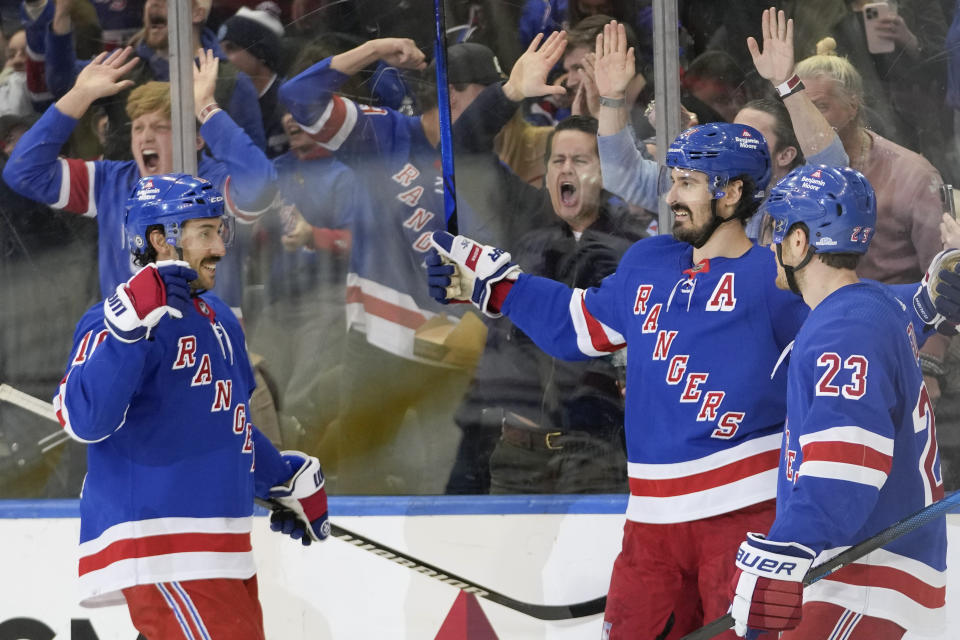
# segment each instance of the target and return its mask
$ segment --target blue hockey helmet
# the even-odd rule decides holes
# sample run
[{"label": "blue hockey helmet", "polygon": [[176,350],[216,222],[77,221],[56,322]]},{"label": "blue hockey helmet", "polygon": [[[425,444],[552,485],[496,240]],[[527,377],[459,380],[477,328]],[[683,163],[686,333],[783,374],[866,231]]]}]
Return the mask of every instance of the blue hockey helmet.
[{"label": "blue hockey helmet", "polygon": [[191,219],[222,217],[221,236],[225,246],[229,246],[232,236],[232,216],[225,215],[224,196],[207,180],[184,173],[172,173],[162,175],[140,178],[126,203],[126,215],[124,227],[128,245],[134,254],[144,253],[148,246],[148,228],[162,224],[166,242],[178,248],[182,224]]},{"label": "blue hockey helmet", "polygon": [[748,175],[756,184],[755,201],[762,200],[771,176],[771,160],[768,147],[764,137],[758,130],[747,125],[715,122],[692,127],[679,134],[667,150],[666,163],[667,167],[694,170],[707,174],[709,187],[715,198],[722,197],[723,193],[721,188],[731,180],[741,175]]},{"label": "blue hockey helmet", "polygon": [[866,253],[876,225],[876,200],[873,188],[861,173],[848,167],[836,167],[804,165],[794,169],[776,184],[763,208],[764,216],[760,238],[761,244],[780,244],[794,223],[805,223],[808,229],[809,243],[817,253]]}]

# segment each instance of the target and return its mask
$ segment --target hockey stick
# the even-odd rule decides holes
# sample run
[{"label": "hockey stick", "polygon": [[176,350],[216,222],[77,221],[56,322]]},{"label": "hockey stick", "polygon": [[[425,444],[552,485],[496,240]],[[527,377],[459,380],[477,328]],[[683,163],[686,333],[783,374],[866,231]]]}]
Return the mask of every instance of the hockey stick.
[{"label": "hockey stick", "polygon": [[[960,490],[945,498],[933,503],[869,538],[809,570],[803,580],[803,586],[809,586],[848,564],[861,558],[871,552],[882,547],[896,539],[921,527],[933,520],[960,506]],[[680,639],[683,640],[706,640],[732,627],[734,623],[732,615],[728,613]]]},{"label": "hockey stick", "polygon": [[[514,610],[542,620],[560,620],[584,617],[603,613],[607,597],[603,596],[591,600],[567,605],[542,605],[527,603],[514,599],[368,538],[331,522],[331,534],[342,541],[372,553],[444,583]],[[4,384],[0,384],[0,401],[6,401],[60,424],[51,404]],[[70,438],[65,432],[56,432],[38,442],[41,446],[55,437],[63,439],[47,447],[51,449]],[[256,502],[269,510],[285,508],[278,503],[257,498]]]},{"label": "hockey stick", "polygon": [[[52,404],[21,391],[3,382],[0,386],[0,401],[5,401],[59,424]],[[60,430],[52,433],[40,439],[37,443],[41,448],[41,452],[45,453],[68,441],[71,437],[64,431]]]},{"label": "hockey stick", "polygon": [[[601,596],[592,600],[565,605],[542,605],[523,602],[512,598],[397,550],[331,522],[331,532],[333,536],[342,541],[427,576],[464,591],[541,620],[563,620],[591,616],[604,612],[607,596]],[[278,508],[285,509],[282,505],[270,501],[257,498],[255,502],[268,509]]]},{"label": "hockey stick", "polygon": [[445,219],[448,231],[454,235],[458,235],[458,228],[451,118],[450,112],[445,22],[444,11],[444,0],[434,0],[435,25],[436,29],[435,40],[435,64],[439,118],[440,146],[444,199]]}]

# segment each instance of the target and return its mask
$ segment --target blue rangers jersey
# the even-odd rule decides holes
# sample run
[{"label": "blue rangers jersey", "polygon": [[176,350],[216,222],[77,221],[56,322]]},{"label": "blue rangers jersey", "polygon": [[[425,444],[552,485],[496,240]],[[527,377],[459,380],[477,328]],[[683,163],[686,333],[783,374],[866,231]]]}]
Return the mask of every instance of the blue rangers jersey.
[{"label": "blue rangers jersey", "polygon": [[[58,157],[59,152],[72,133],[77,121],[51,106],[20,140],[3,170],[3,179],[17,192],[26,197],[66,211],[97,219],[99,233],[98,248],[100,288],[103,296],[111,295],[117,285],[129,279],[139,268],[134,265],[124,235],[125,204],[136,181],[141,177],[135,161],[88,161]],[[197,172],[219,188],[225,196],[228,210],[242,223],[251,223],[267,209],[274,198],[275,188],[272,184],[276,176],[272,164],[224,111],[212,115],[199,131],[218,161],[203,153]],[[242,294],[239,252],[228,252],[218,273],[218,292],[235,308],[239,308]]]},{"label": "blue rangers jersey", "polygon": [[370,194],[374,207],[359,211],[352,228],[353,242],[347,285],[347,313],[349,327],[366,333],[367,342],[396,355],[433,364],[413,355],[414,332],[419,326],[438,313],[454,311],[433,301],[424,285],[424,253],[430,249],[431,232],[445,228],[442,182],[438,153],[425,136],[419,117],[405,115],[392,110],[357,104],[333,93],[349,76],[330,68],[330,59],[325,59],[283,84],[280,89],[281,98],[297,122],[326,149],[335,152],[337,159],[351,167]]},{"label": "blue rangers jersey", "polygon": [[83,606],[99,606],[124,602],[120,590],[130,586],[188,579],[225,578],[249,579],[255,572],[250,540],[254,494],[266,496],[270,487],[286,482],[292,472],[271,443],[249,421],[249,396],[255,385],[239,322],[224,303],[211,294],[199,295],[181,320],[165,316],[153,330],[153,339],[123,344],[105,329],[101,303],[86,312],[76,328],[69,366],[53,402],[62,427],[76,440],[87,443],[88,469],[82,492],[79,572]]},{"label": "blue rangers jersey", "polygon": [[[801,329],[789,357],[787,419],[780,459],[776,520],[767,537],[772,540],[798,542],[820,554],[816,565],[943,497],[933,411],[918,364],[914,327],[902,304],[879,284],[863,282],[843,287],[827,297],[812,311]],[[831,602],[860,613],[891,620],[908,630],[928,635],[942,626],[946,576],[946,524],[942,517],[806,588],[803,600]]]},{"label": "blue rangers jersey", "polygon": [[792,341],[808,312],[799,296],[775,288],[775,266],[771,251],[755,246],[738,259],[716,258],[693,265],[692,246],[665,235],[639,241],[626,252],[616,271],[597,287],[584,291],[523,273],[505,299],[503,310],[516,325],[552,356],[568,359],[601,356],[629,344],[625,414],[630,491],[627,518],[637,522],[668,523],[689,521],[725,513],[775,497],[777,469],[786,404],[786,372],[770,375],[783,348]]}]

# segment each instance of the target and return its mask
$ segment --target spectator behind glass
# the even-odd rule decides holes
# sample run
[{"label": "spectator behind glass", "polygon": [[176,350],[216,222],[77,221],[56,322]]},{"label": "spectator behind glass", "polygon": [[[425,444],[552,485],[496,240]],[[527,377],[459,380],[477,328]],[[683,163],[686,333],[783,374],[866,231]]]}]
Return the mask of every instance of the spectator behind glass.
[{"label": "spectator behind glass", "polygon": [[5,62],[0,77],[0,115],[10,114],[24,116],[35,112],[27,88],[26,59],[27,61],[25,31],[21,29],[15,32],[8,40],[5,51]]},{"label": "spectator behind glass", "polygon": [[877,0],[849,0],[842,11],[840,2],[833,3],[833,8],[816,9],[824,3],[795,2],[795,14],[816,14],[804,17],[805,29],[797,38],[804,56],[815,49],[812,44],[826,35],[834,37],[838,54],[847,58],[862,77],[864,101],[872,111],[868,120],[872,127],[886,138],[921,154],[945,175],[956,174],[957,166],[949,164],[947,156],[951,149],[947,132],[951,131],[952,121],[944,102],[946,94],[946,67],[945,42],[949,20],[938,0],[889,0],[893,14],[877,20],[879,38],[893,44],[894,52],[874,54],[868,51],[863,6]]},{"label": "spectator behind glass", "polygon": [[[563,67],[566,72],[566,78],[562,82],[567,88],[573,114],[598,117],[600,109],[599,95],[594,78],[595,49],[598,35],[603,34],[604,26],[614,21],[610,16],[599,14],[586,18],[578,23],[568,34],[568,43],[563,60]],[[624,97],[627,107],[630,111],[631,122],[639,138],[644,138],[654,134],[653,130],[645,115],[644,106],[651,93],[643,72],[638,71],[626,89]],[[633,30],[628,24],[618,23],[623,25],[629,46],[637,53],[636,38]]]},{"label": "spectator behind glass", "polygon": [[744,87],[745,75],[733,57],[721,50],[708,50],[695,58],[690,64],[683,76],[682,85],[686,95],[683,101],[685,107],[696,115],[699,123],[713,122],[717,121],[732,122],[739,110],[747,100]]},{"label": "spectator behind glass", "polygon": [[262,2],[255,11],[243,6],[219,27],[217,36],[224,53],[232,64],[250,77],[259,97],[259,106],[266,140],[268,157],[276,157],[287,151],[289,144],[281,120],[283,112],[278,100],[278,90],[284,79],[278,75],[281,71],[281,40],[284,35],[284,29],[278,18],[281,9],[271,2]]},{"label": "spectator behind glass", "polygon": [[[457,460],[446,489],[448,493],[616,493],[626,491],[625,455],[622,442],[623,402],[617,383],[617,371],[609,358],[584,362],[565,362],[546,355],[510,322],[488,322],[489,332],[485,350],[473,381],[455,419],[463,432]],[[596,139],[597,121],[590,117],[572,116],[561,122],[548,140],[546,189],[555,217],[545,227],[531,231],[517,241],[514,257],[527,273],[549,277],[581,289],[596,286],[613,271],[628,246],[645,235],[621,200],[603,189]]]},{"label": "spectator behind glass", "polygon": [[[124,103],[132,126],[129,152],[135,160],[86,162],[80,159],[58,157],[60,151],[81,118],[95,100],[115,95],[130,87],[130,80],[121,80],[136,62],[129,48],[99,55],[79,73],[76,84],[24,134],[3,170],[3,180],[21,195],[65,211],[96,218],[100,232],[98,245],[101,292],[105,296],[135,272],[121,232],[126,198],[138,178],[169,172],[173,164],[170,92],[168,83],[150,82],[132,90]],[[194,91],[200,125],[196,143],[198,152],[207,145],[212,154],[198,153],[198,173],[223,190],[233,214],[242,222],[252,223],[267,207],[275,195],[273,166],[227,113],[217,108],[200,114],[201,105],[212,103],[219,61],[210,51],[203,53],[194,75]],[[234,258],[227,258],[217,271],[221,296],[239,311],[241,296],[241,255],[238,249]]]},{"label": "spectator behind glass", "polygon": [[[960,167],[960,0],[957,0],[953,19],[947,36],[946,47],[948,70],[947,103],[952,110],[951,116],[953,121],[953,152],[952,161],[954,167]],[[955,171],[950,179],[956,183],[960,183],[960,171]]]},{"label": "spectator behind glass", "polygon": [[[933,257],[941,248],[940,230],[941,208],[937,187],[943,182],[938,172],[925,158],[865,128],[862,78],[850,62],[834,53],[831,38],[818,45],[819,54],[801,61],[796,66],[796,72],[806,86],[805,92],[840,136],[852,167],[862,173],[874,187],[877,201],[877,225],[868,250],[859,263],[857,271],[860,276],[891,284],[920,281]],[[939,384],[934,375],[940,370],[948,341],[945,337],[938,334],[928,339],[920,353],[926,381],[932,402],[939,398]]]},{"label": "spectator behind glass", "polygon": [[345,289],[351,244],[350,226],[359,218],[371,216],[369,199],[351,170],[315,141],[286,113],[282,121],[291,142],[291,150],[273,160],[282,202],[258,222],[258,237],[263,263],[267,265],[266,290],[267,305],[251,334],[251,350],[267,355],[267,367],[278,389],[285,446],[298,447],[316,453],[330,423],[337,417],[343,346],[346,335]]},{"label": "spectator behind glass", "polygon": [[[24,5],[28,45],[32,56],[44,61],[43,75],[33,81],[38,83],[37,91],[48,89],[55,99],[63,95],[73,86],[78,72],[89,62],[78,59],[73,44],[74,26],[70,11],[74,0],[57,0],[56,5],[38,0]],[[216,99],[259,148],[264,148],[263,128],[257,100],[257,93],[249,77],[227,62],[212,31],[206,28],[205,24],[212,0],[192,0],[192,16],[194,49],[212,50],[217,57],[225,62],[218,67]],[[169,81],[169,72],[166,0],[146,0],[143,12],[143,28],[129,41],[140,61],[128,77],[134,87],[150,81]],[[123,108],[129,89],[125,89],[117,98],[106,103],[109,118],[108,147],[103,155],[112,159],[129,159],[129,121]]]}]

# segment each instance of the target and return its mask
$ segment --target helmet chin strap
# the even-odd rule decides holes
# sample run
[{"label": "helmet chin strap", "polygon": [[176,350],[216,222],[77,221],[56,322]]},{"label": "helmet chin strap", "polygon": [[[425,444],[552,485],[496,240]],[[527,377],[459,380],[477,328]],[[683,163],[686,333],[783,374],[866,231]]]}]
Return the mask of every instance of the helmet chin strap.
[{"label": "helmet chin strap", "polygon": [[719,216],[717,212],[717,202],[719,198],[723,196],[723,192],[719,192],[710,202],[711,212],[711,219],[701,236],[696,242],[692,243],[696,249],[700,249],[707,243],[714,233],[722,224],[731,220],[735,219],[735,215],[724,217]]},{"label": "helmet chin strap", "polygon": [[777,260],[784,271],[790,290],[798,296],[802,296],[796,277],[796,272],[805,267],[810,261],[815,254],[815,252],[812,247],[808,245],[807,251],[803,260],[797,266],[791,266],[785,265],[782,259],[782,244],[776,244],[776,250]]}]

